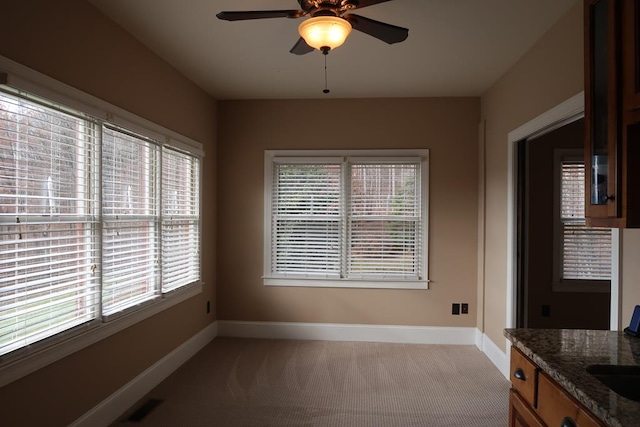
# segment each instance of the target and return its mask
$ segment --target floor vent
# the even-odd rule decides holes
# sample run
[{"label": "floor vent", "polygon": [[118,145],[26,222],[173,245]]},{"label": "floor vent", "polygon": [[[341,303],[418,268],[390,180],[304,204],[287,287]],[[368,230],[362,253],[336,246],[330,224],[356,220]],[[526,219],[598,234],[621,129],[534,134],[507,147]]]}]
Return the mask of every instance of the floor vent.
[{"label": "floor vent", "polygon": [[163,402],[163,400],[157,399],[149,399],[143,403],[140,407],[127,418],[126,421],[131,422],[139,422],[143,420],[147,415],[161,403]]}]

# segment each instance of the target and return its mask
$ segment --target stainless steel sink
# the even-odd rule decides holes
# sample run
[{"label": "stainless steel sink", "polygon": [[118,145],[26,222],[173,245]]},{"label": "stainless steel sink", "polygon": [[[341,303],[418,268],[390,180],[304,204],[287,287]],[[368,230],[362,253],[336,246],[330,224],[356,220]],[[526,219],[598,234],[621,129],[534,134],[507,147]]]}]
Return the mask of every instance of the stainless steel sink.
[{"label": "stainless steel sink", "polygon": [[595,377],[616,393],[628,399],[640,402],[640,366],[632,365],[591,365],[586,368],[587,372]]}]

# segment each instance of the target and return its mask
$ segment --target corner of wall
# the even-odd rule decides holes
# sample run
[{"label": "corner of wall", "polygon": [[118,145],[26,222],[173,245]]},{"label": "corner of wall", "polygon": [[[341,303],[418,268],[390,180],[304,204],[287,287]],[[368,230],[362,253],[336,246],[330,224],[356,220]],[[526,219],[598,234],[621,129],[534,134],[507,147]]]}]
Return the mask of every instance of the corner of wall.
[{"label": "corner of wall", "polygon": [[218,322],[213,322],[181,345],[172,351],[103,401],[72,423],[70,427],[87,427],[99,425],[109,425],[113,422],[136,402],[144,396],[216,337],[218,332]]}]

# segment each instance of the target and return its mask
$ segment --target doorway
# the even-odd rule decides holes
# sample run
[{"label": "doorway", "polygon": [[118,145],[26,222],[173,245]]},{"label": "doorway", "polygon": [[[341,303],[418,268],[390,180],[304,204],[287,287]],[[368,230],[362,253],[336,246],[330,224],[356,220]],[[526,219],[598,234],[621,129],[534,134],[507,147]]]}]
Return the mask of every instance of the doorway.
[{"label": "doorway", "polygon": [[[595,230],[589,235],[582,234],[592,230],[584,227],[584,223],[562,222],[560,204],[568,204],[571,209],[574,203],[584,201],[584,163],[583,158],[584,118],[580,116],[564,122],[560,125],[531,136],[517,143],[517,188],[518,284],[517,327],[571,329],[609,329],[611,295],[610,290],[610,280],[592,280],[589,275],[591,266],[580,266],[580,262],[593,257],[588,244],[583,253],[578,250],[570,251],[575,244],[584,244],[583,240],[592,239],[611,240],[608,230]],[[564,269],[580,277],[585,276],[584,280],[566,280],[561,277]],[[610,257],[602,256],[600,261],[608,262]],[[563,248],[570,253],[563,257]],[[579,215],[584,218],[584,208]]]},{"label": "doorway", "polygon": [[[571,298],[568,292],[560,302],[542,304],[539,299],[534,303],[531,299],[527,287],[532,284],[522,279],[529,272],[527,246],[522,243],[528,239],[527,234],[535,231],[527,228],[530,215],[526,209],[519,209],[525,202],[527,186],[518,187],[519,177],[529,174],[535,176],[535,167],[527,158],[526,151],[534,139],[575,122],[584,116],[584,93],[579,93],[509,133],[508,138],[509,163],[508,168],[508,221],[507,262],[506,323],[507,328],[528,326],[530,306],[553,328],[551,319],[555,319],[570,318],[572,313],[589,313],[590,304]],[[603,325],[601,317],[598,326],[617,331],[619,324],[619,273],[620,234],[616,228],[611,231],[611,273],[610,294],[605,298],[599,297],[609,302],[609,320],[607,325]],[[576,322],[568,326],[563,326],[560,322],[558,327],[583,327]]]}]

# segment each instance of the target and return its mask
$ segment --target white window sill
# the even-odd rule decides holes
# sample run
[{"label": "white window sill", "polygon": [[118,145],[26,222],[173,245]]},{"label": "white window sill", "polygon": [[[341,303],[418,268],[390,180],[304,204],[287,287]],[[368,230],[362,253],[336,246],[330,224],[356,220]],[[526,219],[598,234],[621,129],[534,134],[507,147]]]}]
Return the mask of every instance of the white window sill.
[{"label": "white window sill", "polygon": [[360,279],[323,279],[301,278],[264,278],[262,283],[266,286],[301,287],[348,288],[394,289],[420,289],[424,290],[428,289],[429,280],[382,280]]},{"label": "white window sill", "polygon": [[186,300],[202,292],[202,283],[198,283],[173,292],[123,316],[104,323],[99,323],[65,339],[61,339],[56,343],[41,347],[34,346],[33,351],[22,356],[16,356],[14,360],[8,359],[0,368],[0,388],[18,379],[87,347]]}]

